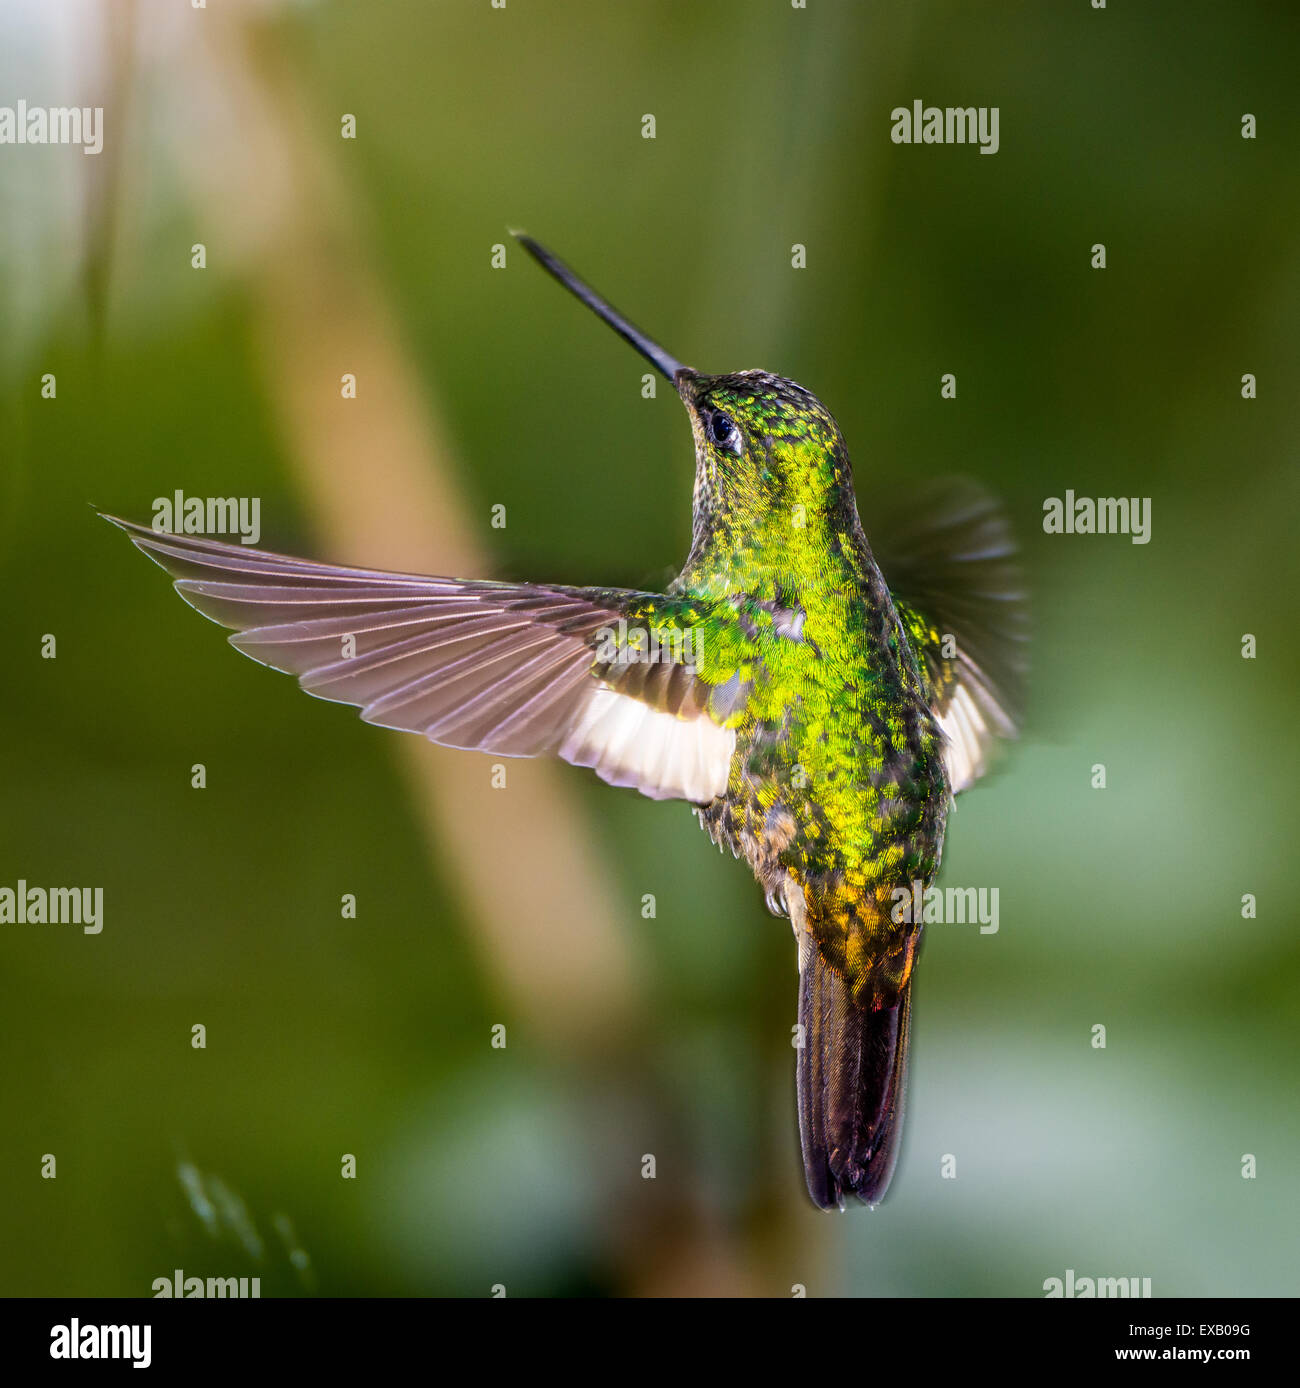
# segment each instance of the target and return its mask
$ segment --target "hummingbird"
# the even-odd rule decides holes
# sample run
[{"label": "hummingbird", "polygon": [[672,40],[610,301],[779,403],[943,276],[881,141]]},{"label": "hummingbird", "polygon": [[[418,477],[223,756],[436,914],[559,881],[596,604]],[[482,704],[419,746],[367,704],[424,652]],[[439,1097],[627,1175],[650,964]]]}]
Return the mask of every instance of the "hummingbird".
[{"label": "hummingbird", "polygon": [[952,799],[982,775],[997,743],[1017,733],[1025,665],[1024,604],[1010,531],[998,507],[973,484],[889,527],[884,546],[898,556],[882,572],[860,521],[847,446],[831,412],[804,386],[760,369],[708,376],[673,358],[532,237],[513,232],[527,252],[673,384],[689,415],[695,451],[692,540],[682,571],[662,592],[435,577],[322,563],[107,517],[171,575],[182,599],[232,632],[230,643],[258,662],[295,675],[310,695],[357,706],[365,722],[421,734],[440,745],[510,756],[556,755],[614,785],[690,805],[713,842],[749,865],[773,914],[788,919],[797,945],[796,1105],[807,1191],[820,1209],[879,1203],[892,1180],[902,1128],[914,974],[924,921],[914,906],[937,876]]}]

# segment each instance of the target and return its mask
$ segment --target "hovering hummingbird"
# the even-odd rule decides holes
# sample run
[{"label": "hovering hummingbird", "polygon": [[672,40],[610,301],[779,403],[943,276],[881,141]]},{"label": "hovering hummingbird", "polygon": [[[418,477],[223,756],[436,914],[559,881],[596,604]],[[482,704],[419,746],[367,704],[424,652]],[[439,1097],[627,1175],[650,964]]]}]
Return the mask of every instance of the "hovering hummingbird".
[{"label": "hovering hummingbird", "polygon": [[910,906],[937,875],[951,798],[981,776],[994,740],[1014,736],[1023,667],[1023,616],[1010,537],[999,511],[975,488],[890,534],[899,557],[886,583],[859,521],[848,451],[832,414],[802,385],[759,370],[707,376],[671,357],[530,236],[513,233],[531,255],[673,383],[690,417],[696,454],[692,544],[681,574],[662,592],[453,579],[335,566],[110,519],[170,574],[185,601],[234,632],[229,641],[256,661],[293,674],[311,695],[359,706],[366,722],[420,733],[441,745],[511,756],[557,755],[615,785],[691,804],[712,840],[748,862],[773,913],[790,919],[799,956],[797,1107],[807,1188],[819,1208],[843,1207],[847,1195],[875,1205],[886,1193],[898,1153],[909,1041],[910,992],[923,926]]}]

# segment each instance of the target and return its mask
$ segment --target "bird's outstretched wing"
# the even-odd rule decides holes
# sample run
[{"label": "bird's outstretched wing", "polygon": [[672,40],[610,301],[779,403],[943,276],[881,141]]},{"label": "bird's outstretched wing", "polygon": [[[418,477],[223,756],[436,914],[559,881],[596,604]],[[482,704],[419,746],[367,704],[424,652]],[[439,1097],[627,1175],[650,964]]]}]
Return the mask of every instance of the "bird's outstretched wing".
[{"label": "bird's outstretched wing", "polygon": [[967,788],[986,771],[996,741],[1015,737],[1023,715],[1027,669],[1028,603],[1012,531],[999,505],[974,483],[959,479],[935,484],[929,494],[909,507],[909,520],[896,527],[883,527],[876,554],[921,670],[930,703],[947,738],[945,757],[953,794]]},{"label": "bird's outstretched wing", "polygon": [[736,736],[710,708],[713,691],[695,670],[691,639],[701,614],[690,601],[630,591],[457,580],[330,565],[188,535],[176,535],[107,516],[175,579],[175,588],[190,605],[235,633],[229,641],[255,661],[296,675],[302,688],[316,697],[356,705],[369,723],[421,733],[436,743],[508,756],[555,754],[615,785],[630,786],[653,798],[707,803],[725,790]]}]

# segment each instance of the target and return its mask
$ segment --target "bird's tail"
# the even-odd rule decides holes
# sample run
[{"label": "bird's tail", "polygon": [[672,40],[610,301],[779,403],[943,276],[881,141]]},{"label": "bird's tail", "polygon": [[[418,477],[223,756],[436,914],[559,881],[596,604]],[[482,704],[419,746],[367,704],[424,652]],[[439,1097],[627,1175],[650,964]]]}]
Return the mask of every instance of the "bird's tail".
[{"label": "bird's tail", "polygon": [[894,1006],[874,1011],[861,1010],[850,1001],[843,978],[824,962],[816,946],[808,950],[800,981],[799,1021],[803,1029],[797,1068],[798,1107],[803,1158],[808,1189],[813,1200],[822,1209],[841,1208],[850,1193],[871,1206],[883,1199],[895,1166],[902,1125],[909,1035],[910,978]]}]

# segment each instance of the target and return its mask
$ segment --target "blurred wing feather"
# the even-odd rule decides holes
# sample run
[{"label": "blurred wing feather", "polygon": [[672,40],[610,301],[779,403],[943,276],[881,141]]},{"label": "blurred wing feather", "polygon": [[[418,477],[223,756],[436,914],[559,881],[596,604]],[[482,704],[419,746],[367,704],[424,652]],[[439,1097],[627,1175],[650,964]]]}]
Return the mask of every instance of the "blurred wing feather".
[{"label": "blurred wing feather", "polygon": [[629,608],[644,612],[656,596],[632,592],[446,579],[324,564],[193,536],[175,535],[106,516],[127,533],[135,545],[172,575],[177,592],[195,609],[234,632],[230,642],[257,662],[296,675],[303,689],[319,698],[356,705],[368,723],[421,733],[441,745],[514,756],[554,753],[616,785],[634,787],[649,796],[706,803],[725,790],[736,735],[708,717],[706,695],[686,696],[697,676],[681,667],[662,666],[654,679],[613,689],[596,668],[595,640]]},{"label": "blurred wing feather", "polygon": [[[909,505],[907,521],[882,529],[878,557],[919,664],[931,706],[946,737],[945,759],[953,794],[967,788],[985,772],[997,742],[1015,737],[1023,716],[1028,660],[1028,603],[1013,536],[1000,506],[974,483],[950,479]],[[946,654],[951,637],[956,651]]]}]

